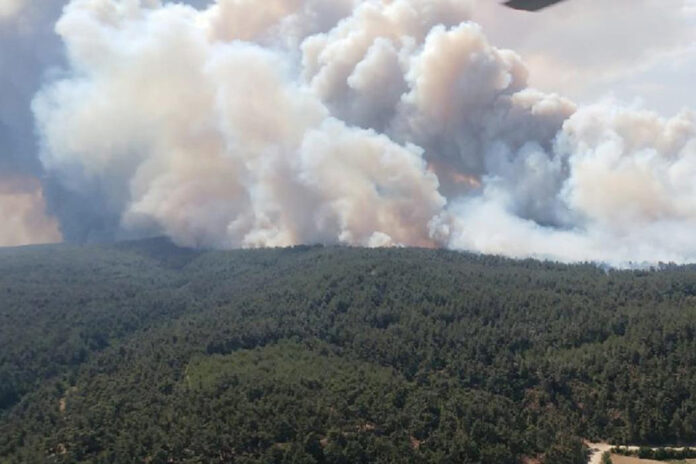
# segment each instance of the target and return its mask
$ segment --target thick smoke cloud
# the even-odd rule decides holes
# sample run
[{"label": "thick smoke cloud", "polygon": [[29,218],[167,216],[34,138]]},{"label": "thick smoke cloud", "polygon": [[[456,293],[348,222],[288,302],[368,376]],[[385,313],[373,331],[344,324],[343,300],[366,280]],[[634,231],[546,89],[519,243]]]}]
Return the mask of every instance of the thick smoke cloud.
[{"label": "thick smoke cloud", "polygon": [[[87,218],[79,212],[86,208],[85,199],[66,191],[59,180],[46,177],[38,157],[33,114],[31,110],[31,101],[44,82],[53,79],[64,65],[62,44],[53,27],[60,16],[66,0],[33,1],[23,0],[0,0],[0,88],[0,172],[1,184],[0,207],[2,222],[0,229],[0,245],[39,243],[61,239],[55,232],[48,233],[36,224],[50,224],[50,229],[55,229],[55,221],[50,212],[57,208],[72,212],[73,221],[63,221],[63,229],[75,231],[98,228],[98,224],[87,227],[78,224]],[[190,1],[191,4],[203,5],[209,3],[204,0]],[[75,237],[77,233],[68,233],[68,237]],[[37,195],[26,195],[31,191]]]},{"label": "thick smoke cloud", "polygon": [[513,213],[519,200],[519,192],[510,188],[515,183],[497,176],[488,178],[482,196],[460,200],[452,209],[457,216],[458,230],[452,246],[521,257],[529,255],[532,249],[537,256],[554,257],[575,261],[592,257],[616,263],[668,261],[693,261],[696,242],[691,231],[696,224],[696,193],[693,182],[696,166],[696,126],[693,113],[683,113],[671,119],[664,119],[646,111],[621,108],[610,101],[596,106],[581,109],[568,119],[555,140],[552,159],[541,153],[530,153],[525,160],[526,166],[517,170],[516,179],[542,179],[541,185],[533,187],[537,198],[544,193],[537,189],[549,186],[548,180],[563,172],[558,188],[546,192],[548,197],[553,197],[564,210],[568,219],[566,228],[549,228],[522,215]]},{"label": "thick smoke cloud", "polygon": [[[67,46],[74,75],[45,89],[33,103],[43,144],[41,158],[45,169],[75,195],[98,199],[91,214],[100,216],[80,224],[118,224],[128,230],[164,232],[181,244],[230,247],[288,245],[300,242],[338,242],[370,246],[396,244],[435,245],[428,226],[443,210],[445,199],[439,194],[437,177],[428,170],[420,148],[398,143],[370,129],[351,126],[333,115],[319,97],[293,75],[295,64],[281,41],[290,37],[283,32],[275,42],[271,30],[285,31],[287,26],[298,34],[296,40],[324,23],[319,13],[334,10],[325,2],[277,2],[285,8],[280,16],[274,8],[263,9],[242,33],[243,42],[217,26],[224,18],[252,7],[250,2],[219,3],[202,12],[183,5],[147,6],[136,2],[72,1],[56,28]],[[377,13],[413,7],[407,2],[397,2],[390,6],[376,5]],[[431,8],[426,2],[420,8],[426,14]],[[73,223],[70,216],[62,215],[64,222]],[[267,44],[274,41],[279,50]]]},{"label": "thick smoke cloud", "polygon": [[66,238],[77,240],[165,233],[181,245],[224,247],[277,246],[315,242],[373,246],[440,246],[517,256],[538,256],[564,260],[596,260],[622,264],[632,261],[691,261],[696,259],[696,240],[690,232],[696,221],[696,193],[690,181],[696,172],[696,120],[687,112],[670,119],[609,101],[583,108],[564,98],[529,88],[527,67],[515,52],[495,47],[472,19],[473,4],[459,0],[268,0],[261,9],[255,0],[221,0],[197,7],[155,1],[72,0],[55,28],[67,51],[68,73],[45,86],[34,99],[33,108],[40,140],[40,162],[50,180],[47,191]]}]

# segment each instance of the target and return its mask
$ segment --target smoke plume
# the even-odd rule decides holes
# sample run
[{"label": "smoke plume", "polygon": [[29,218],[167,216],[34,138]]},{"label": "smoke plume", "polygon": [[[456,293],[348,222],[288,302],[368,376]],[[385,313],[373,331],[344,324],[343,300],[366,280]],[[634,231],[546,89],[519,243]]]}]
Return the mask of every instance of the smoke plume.
[{"label": "smoke plume", "polygon": [[593,260],[622,264],[632,261],[692,261],[696,259],[696,185],[696,119],[687,111],[669,119],[612,101],[579,107],[567,99],[530,88],[527,68],[517,53],[491,45],[482,28],[471,20],[475,4],[461,0],[267,0],[261,8],[256,0],[221,0],[197,6],[151,0],[71,0],[55,27],[65,46],[67,69],[40,89],[32,103],[48,202],[69,241],[166,234],[180,245],[230,248],[292,245],[300,243],[336,243],[364,246],[438,246],[523,257],[534,256],[570,261]]},{"label": "smoke plume", "polygon": [[15,246],[42,243],[59,242],[61,238],[56,221],[44,214],[45,204],[40,184],[35,179],[14,176],[10,179],[0,178],[0,217],[2,217],[3,223],[0,229],[0,246]]},{"label": "smoke plume", "polygon": [[52,26],[60,15],[60,2],[31,2],[24,0],[0,0],[0,246],[61,241],[55,219],[46,214],[46,196],[40,181],[42,167],[36,155],[37,149],[33,116],[30,110],[31,99],[41,86],[44,73],[50,73],[52,66],[60,63],[60,42],[52,31]]}]

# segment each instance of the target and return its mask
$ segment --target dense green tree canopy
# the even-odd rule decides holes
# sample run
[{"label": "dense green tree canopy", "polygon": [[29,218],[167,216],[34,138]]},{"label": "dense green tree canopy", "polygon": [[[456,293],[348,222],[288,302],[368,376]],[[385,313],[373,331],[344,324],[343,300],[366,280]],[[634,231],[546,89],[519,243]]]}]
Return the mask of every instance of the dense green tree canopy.
[{"label": "dense green tree canopy", "polygon": [[606,439],[617,443],[674,444],[696,442],[696,271],[690,267],[664,266],[658,271],[611,271],[592,265],[565,265],[420,249],[374,250],[322,247],[227,252],[180,250],[162,239],[105,246],[55,246],[0,250],[0,463],[122,463],[126,462],[175,463],[520,463],[535,457],[549,464],[574,464],[586,461],[582,439]]}]

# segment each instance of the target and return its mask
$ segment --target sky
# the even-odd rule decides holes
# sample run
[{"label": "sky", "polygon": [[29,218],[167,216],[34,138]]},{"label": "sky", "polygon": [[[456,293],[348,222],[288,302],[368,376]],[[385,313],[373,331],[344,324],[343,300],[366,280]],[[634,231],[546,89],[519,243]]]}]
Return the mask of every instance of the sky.
[{"label": "sky", "polygon": [[484,26],[492,42],[499,46],[512,49],[520,53],[530,70],[532,85],[546,91],[557,92],[579,103],[590,104],[609,96],[628,102],[639,101],[646,107],[669,116],[685,108],[696,108],[696,93],[689,87],[696,74],[696,2],[692,0],[614,0],[610,2],[593,0],[577,0],[563,2],[540,13],[533,14],[498,8],[495,2],[479,1],[473,18]]},{"label": "sky", "polygon": [[180,245],[225,248],[334,243],[361,246],[424,246],[566,261],[600,261],[618,265],[637,262],[696,261],[696,242],[690,232],[696,223],[696,191],[691,185],[696,169],[696,91],[696,0],[569,0],[537,13],[513,11],[492,0],[270,0],[262,5],[252,0],[197,1],[183,4],[153,0],[90,0],[54,1],[0,0],[0,207],[2,247],[67,240],[78,243],[166,235]]}]

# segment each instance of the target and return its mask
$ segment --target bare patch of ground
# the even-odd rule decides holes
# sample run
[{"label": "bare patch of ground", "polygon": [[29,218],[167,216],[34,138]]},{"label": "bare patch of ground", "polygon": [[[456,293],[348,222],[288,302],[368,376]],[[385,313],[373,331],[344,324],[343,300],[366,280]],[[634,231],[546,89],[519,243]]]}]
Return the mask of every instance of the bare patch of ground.
[{"label": "bare patch of ground", "polygon": [[615,464],[696,464],[696,459],[679,460],[671,461],[659,461],[647,459],[641,459],[637,457],[631,457],[613,454],[612,455],[612,463]]},{"label": "bare patch of ground", "polygon": [[603,453],[611,450],[612,445],[605,443],[585,443],[589,448],[591,452],[590,459],[588,464],[601,464],[601,460]]},{"label": "bare patch of ground", "polygon": [[[613,464],[696,464],[696,459],[679,460],[671,461],[659,461],[647,459],[643,459],[633,456],[626,456],[613,454],[611,455]],[[604,452],[610,451],[615,445],[604,443],[594,443],[586,442],[586,444],[591,451],[590,458],[588,464],[601,464],[601,459]],[[634,451],[636,451],[640,448],[636,446],[628,446],[627,448]],[[678,450],[684,449],[679,447],[668,447],[669,449]]]},{"label": "bare patch of ground", "polygon": [[423,442],[419,440],[412,436],[410,436],[410,441],[412,449],[417,450],[419,449],[422,443]]},{"label": "bare patch of ground", "polygon": [[524,457],[522,461],[523,464],[541,464],[541,462],[539,458],[528,457]]},{"label": "bare patch of ground", "polygon": [[612,454],[612,462],[615,464],[666,464],[663,462],[652,460],[641,459],[636,457],[632,457],[617,455]]},{"label": "bare patch of ground", "polygon": [[71,387],[66,391],[64,396],[59,400],[58,408],[60,413],[63,414],[66,412],[67,408],[67,404],[68,396],[73,393],[77,391],[77,387]]}]

